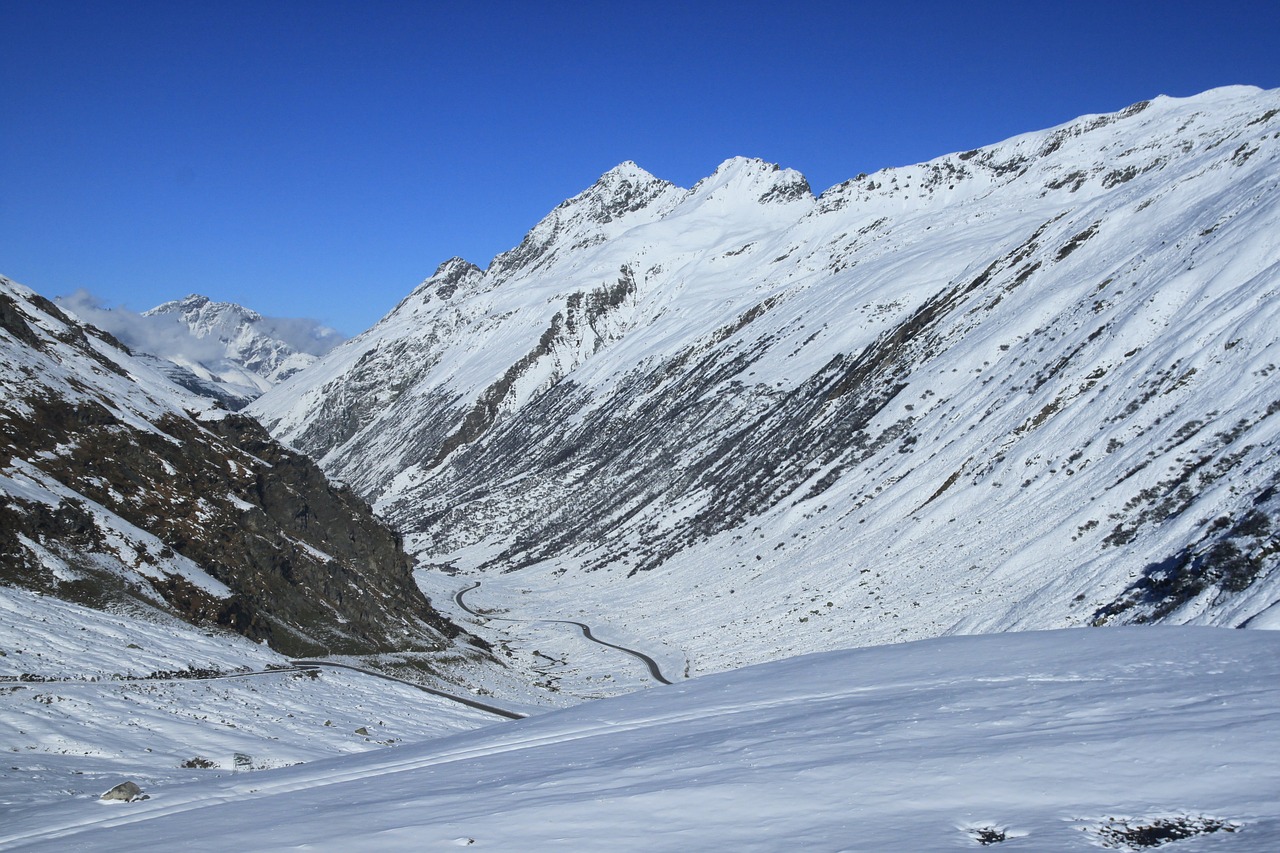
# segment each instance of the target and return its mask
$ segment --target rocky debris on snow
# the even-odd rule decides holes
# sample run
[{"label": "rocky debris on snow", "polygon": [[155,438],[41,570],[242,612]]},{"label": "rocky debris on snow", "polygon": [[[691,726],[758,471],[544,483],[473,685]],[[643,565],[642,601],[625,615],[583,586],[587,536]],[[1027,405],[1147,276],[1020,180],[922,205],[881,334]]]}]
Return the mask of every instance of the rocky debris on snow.
[{"label": "rocky debris on snow", "polygon": [[140,787],[134,781],[126,781],[117,785],[101,795],[100,800],[105,801],[112,801],[131,802],[149,799],[149,795],[145,794]]},{"label": "rocky debris on snow", "polygon": [[1202,815],[1178,815],[1172,816],[1141,818],[1109,818],[1085,830],[1098,837],[1103,848],[1130,851],[1159,847],[1169,843],[1193,837],[1221,832],[1234,833],[1240,828],[1235,823],[1214,817]]},{"label": "rocky debris on snow", "polygon": [[1006,841],[1008,838],[1007,832],[1004,828],[996,826],[978,826],[971,827],[966,830],[975,842],[982,846],[987,846]]}]

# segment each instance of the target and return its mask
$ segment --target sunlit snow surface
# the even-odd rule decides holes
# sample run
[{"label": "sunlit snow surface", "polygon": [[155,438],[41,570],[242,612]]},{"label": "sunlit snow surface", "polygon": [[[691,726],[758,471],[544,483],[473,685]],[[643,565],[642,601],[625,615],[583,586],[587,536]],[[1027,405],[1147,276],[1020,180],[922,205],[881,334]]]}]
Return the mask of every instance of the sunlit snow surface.
[{"label": "sunlit snow surface", "polygon": [[106,805],[84,796],[5,815],[0,844],[17,850],[444,850],[459,845],[487,850],[732,851],[818,850],[906,851],[978,849],[983,832],[1004,835],[994,850],[1067,851],[1102,848],[1105,827],[1172,819],[1220,830],[1176,841],[1171,850],[1275,851],[1280,840],[1280,633],[1188,627],[1148,627],[1060,631],[952,638],[808,656],[711,676],[417,745],[187,785],[154,787],[146,802]]}]

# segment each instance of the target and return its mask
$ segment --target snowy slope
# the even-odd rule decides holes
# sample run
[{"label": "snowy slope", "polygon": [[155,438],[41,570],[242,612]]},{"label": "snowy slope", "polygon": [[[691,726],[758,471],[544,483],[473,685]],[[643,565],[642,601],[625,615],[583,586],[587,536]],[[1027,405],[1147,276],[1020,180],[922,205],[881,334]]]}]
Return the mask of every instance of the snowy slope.
[{"label": "snowy slope", "polygon": [[1271,853],[1280,833],[1280,633],[1177,627],[1066,631],[951,638],[810,656],[722,674],[417,745],[202,783],[156,785],[145,802],[104,805],[88,794],[7,814],[0,833],[4,849],[123,851],[171,848],[177,839],[189,850],[429,851],[468,848],[510,851],[898,851],[999,849],[1030,851],[1138,850],[1176,840],[1169,850]]},{"label": "snowy slope", "polygon": [[353,672],[329,669],[313,675],[292,670],[286,657],[234,634],[200,629],[140,606],[104,612],[25,590],[0,587],[0,742],[6,754],[0,769],[0,825],[8,826],[17,810],[60,802],[71,796],[96,796],[126,778],[144,786],[186,783],[229,772],[287,766],[324,757],[381,749],[492,724],[502,719],[428,694],[409,686]]},{"label": "snowy slope", "polygon": [[687,191],[625,163],[558,208],[487,269],[450,260],[379,323],[250,407],[278,437],[320,457],[326,470],[374,502],[422,559],[488,575],[484,604],[538,616],[582,619],[640,647],[674,646],[694,674],[808,651],[959,633],[1140,621],[1244,625],[1278,621],[1280,457],[1275,451],[1280,409],[1280,92],[1233,86],[1185,99],[1162,98],[918,165],[861,176],[814,196],[799,173],[739,157]]}]

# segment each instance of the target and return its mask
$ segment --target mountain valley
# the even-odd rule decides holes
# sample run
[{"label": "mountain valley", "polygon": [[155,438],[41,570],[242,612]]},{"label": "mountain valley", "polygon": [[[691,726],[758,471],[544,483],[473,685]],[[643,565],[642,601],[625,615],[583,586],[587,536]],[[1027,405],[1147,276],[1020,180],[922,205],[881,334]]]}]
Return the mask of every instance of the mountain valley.
[{"label": "mountain valley", "polygon": [[[1087,849],[1271,850],[1280,829],[1276,645],[1280,621],[1280,92],[1237,86],[1180,99],[1164,97],[920,164],[865,174],[817,193],[798,171],[737,156],[686,190],[625,162],[556,208],[486,267],[450,258],[370,330],[340,344],[324,330],[196,296],[94,324],[102,313],[84,298],[56,302],[0,277],[0,645],[0,849],[158,850],[180,835],[191,849],[618,849]],[[127,778],[143,793],[131,802],[96,801]]]}]

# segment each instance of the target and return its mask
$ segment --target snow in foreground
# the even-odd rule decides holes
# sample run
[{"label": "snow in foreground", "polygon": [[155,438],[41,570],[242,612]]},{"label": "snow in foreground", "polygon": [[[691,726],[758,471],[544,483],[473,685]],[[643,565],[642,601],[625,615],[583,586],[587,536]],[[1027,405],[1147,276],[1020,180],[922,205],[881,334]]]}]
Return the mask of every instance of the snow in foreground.
[{"label": "snow in foreground", "polygon": [[[20,814],[63,801],[92,805],[100,793],[127,778],[149,789],[205,782],[216,776],[255,776],[261,771],[339,755],[391,748],[489,725],[502,719],[417,690],[411,686],[341,669],[307,673],[291,670],[287,659],[238,635],[201,630],[154,611],[106,613],[25,590],[0,587],[0,768],[0,847]],[[193,677],[217,673],[230,677]]]},{"label": "snow in foreground", "polygon": [[1172,850],[1274,851],[1280,843],[1280,633],[1172,627],[1077,630],[951,638],[807,656],[708,677],[422,743],[286,768],[149,790],[149,801],[111,804],[79,799],[4,816],[0,846],[49,850],[191,849],[196,850],[436,850],[460,846],[510,851],[801,850],[921,851],[977,849],[984,840],[996,849],[1047,851],[1134,849],[1144,836],[1157,842],[1188,832],[1200,833],[1173,842]]}]

